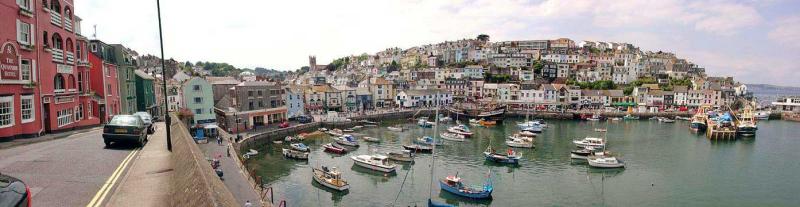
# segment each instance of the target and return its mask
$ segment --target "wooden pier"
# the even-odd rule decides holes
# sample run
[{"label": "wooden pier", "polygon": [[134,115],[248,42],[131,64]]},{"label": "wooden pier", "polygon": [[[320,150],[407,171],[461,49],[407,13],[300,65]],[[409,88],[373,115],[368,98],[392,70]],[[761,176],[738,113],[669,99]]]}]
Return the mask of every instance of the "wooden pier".
[{"label": "wooden pier", "polygon": [[719,125],[714,121],[708,119],[707,124],[707,128],[706,135],[708,139],[727,140],[731,140],[737,138],[737,132],[736,125],[732,123],[731,126],[724,127]]}]

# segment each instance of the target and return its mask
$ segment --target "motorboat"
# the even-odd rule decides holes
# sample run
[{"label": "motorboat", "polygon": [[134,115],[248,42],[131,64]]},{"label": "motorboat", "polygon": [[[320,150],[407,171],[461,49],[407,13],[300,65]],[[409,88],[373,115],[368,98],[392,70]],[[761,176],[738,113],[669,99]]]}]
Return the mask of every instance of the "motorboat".
[{"label": "motorboat", "polygon": [[362,126],[367,127],[375,127],[379,125],[374,124],[366,124]]},{"label": "motorboat", "polygon": [[604,147],[605,145],[605,141],[603,138],[587,137],[586,138],[575,140],[573,140],[573,143],[579,147],[584,147],[588,146],[593,147]]},{"label": "motorboat", "polygon": [[350,129],[345,129],[341,131],[345,132],[353,132],[356,130]]},{"label": "motorboat", "polygon": [[769,111],[758,111],[754,113],[754,118],[758,120],[768,120],[771,114],[771,112]]},{"label": "motorboat", "polygon": [[445,132],[440,134],[441,138],[446,140],[453,141],[465,141],[465,137],[464,136],[459,134],[451,133],[450,133]]},{"label": "motorboat", "polygon": [[440,140],[436,142],[434,142],[433,138],[429,136],[423,136],[425,137],[421,137],[414,140],[414,144],[415,143],[422,145],[429,145],[440,146],[444,144]]},{"label": "motorboat", "polygon": [[496,121],[492,120],[481,120],[480,119],[479,124],[482,126],[487,127],[494,126],[498,123]]},{"label": "motorboat", "polygon": [[387,130],[398,132],[402,132],[403,130],[403,128],[401,127],[396,127],[390,126],[386,128],[389,129]]},{"label": "motorboat", "polygon": [[470,125],[475,126],[480,126],[480,122],[478,120],[474,119],[469,119],[469,121],[468,121]]},{"label": "motorboat", "polygon": [[452,118],[448,117],[444,116],[446,117],[443,117],[439,116],[442,118],[439,118],[439,122],[448,122],[452,121]]},{"label": "motorboat", "polygon": [[381,142],[381,139],[373,137],[365,136],[361,138],[363,139],[363,140],[367,142],[373,142],[378,143],[376,142]]},{"label": "motorboat", "polygon": [[526,136],[519,133],[516,133],[508,137],[508,139],[520,139],[524,141],[531,142],[533,142],[535,138],[535,136]]},{"label": "motorboat", "polygon": [[335,142],[338,144],[346,146],[357,147],[359,146],[359,144],[355,137],[351,136],[353,135],[345,134],[347,135],[342,135],[342,136],[335,139]]},{"label": "motorboat", "polygon": [[472,135],[473,134],[466,125],[459,125],[457,126],[453,126],[448,128],[447,131],[451,133],[462,135],[466,137],[468,137]]},{"label": "motorboat", "polygon": [[528,131],[521,131],[518,133],[520,136],[531,137],[535,137],[539,134]]},{"label": "motorboat", "polygon": [[428,153],[432,152],[433,148],[432,146],[415,144],[410,144],[412,145],[403,145],[403,148],[414,152],[419,152]]},{"label": "motorboat", "polygon": [[490,145],[484,152],[485,158],[488,161],[511,164],[518,164],[520,157],[521,159],[521,154],[516,152],[511,149],[506,150],[506,154],[502,154],[498,153],[493,149],[492,149]]},{"label": "motorboat", "polygon": [[675,120],[664,117],[663,117],[659,119],[660,122],[665,123],[674,123],[675,121]]},{"label": "motorboat", "polygon": [[588,156],[593,155],[595,151],[596,150],[592,147],[586,146],[588,147],[585,147],[574,150],[571,151],[570,156],[573,159],[584,159],[584,160],[588,158]]},{"label": "motorboat", "polygon": [[418,122],[418,126],[425,128],[429,128],[433,126],[434,125],[430,123],[430,122],[425,119],[419,119]]},{"label": "motorboat", "polygon": [[396,165],[389,162],[389,157],[382,155],[360,155],[356,156],[352,156],[351,158],[356,165],[369,169],[381,172],[390,173],[395,172]]},{"label": "motorboat", "polygon": [[282,153],[285,157],[290,158],[296,159],[307,160],[308,158],[309,152],[298,151],[296,150],[284,148],[282,149]]},{"label": "motorboat", "polygon": [[363,125],[357,125],[352,127],[351,128],[351,129],[356,130],[360,129],[364,127]]},{"label": "motorboat", "polygon": [[541,127],[537,126],[533,126],[529,127],[521,128],[521,131],[525,131],[533,133],[540,133],[544,130]]},{"label": "motorboat", "polygon": [[587,159],[589,165],[596,168],[624,168],[625,166],[624,162],[612,156],[603,154],[605,155],[590,155]]},{"label": "motorboat", "polygon": [[310,148],[306,145],[302,143],[294,143],[290,145],[291,149],[304,152],[309,152],[310,150]]},{"label": "motorboat", "polygon": [[313,180],[326,187],[339,191],[344,191],[349,190],[350,186],[347,181],[343,179],[340,171],[335,167],[329,168],[323,166],[320,168],[312,168],[313,176]]},{"label": "motorboat", "polygon": [[348,150],[333,143],[330,143],[323,145],[324,151],[337,154],[343,154],[347,153]]},{"label": "motorboat", "polygon": [[482,187],[474,187],[468,186],[464,184],[461,178],[456,175],[452,175],[447,177],[444,179],[440,180],[440,188],[443,190],[456,195],[468,198],[477,199],[491,199],[491,194],[493,190],[493,187],[489,179]]},{"label": "motorboat", "polygon": [[406,162],[413,162],[414,160],[415,155],[412,151],[408,150],[403,150],[399,152],[388,152],[386,153],[388,158],[391,160]]},{"label": "motorboat", "polygon": [[597,132],[607,132],[607,129],[601,128],[595,128],[594,131]]},{"label": "motorboat", "polygon": [[534,146],[532,141],[524,139],[518,138],[511,138],[513,139],[508,139],[505,141],[506,145],[510,147],[525,148],[533,148]]},{"label": "motorboat", "polygon": [[623,119],[624,120],[639,120],[640,118],[640,117],[629,114],[628,114],[624,116]]},{"label": "motorboat", "polygon": [[331,129],[333,130],[329,130],[325,132],[332,136],[336,137],[340,137],[340,136],[344,135],[343,131],[339,129]]},{"label": "motorboat", "polygon": [[328,131],[328,129],[326,128],[322,127],[317,130],[323,132]]}]

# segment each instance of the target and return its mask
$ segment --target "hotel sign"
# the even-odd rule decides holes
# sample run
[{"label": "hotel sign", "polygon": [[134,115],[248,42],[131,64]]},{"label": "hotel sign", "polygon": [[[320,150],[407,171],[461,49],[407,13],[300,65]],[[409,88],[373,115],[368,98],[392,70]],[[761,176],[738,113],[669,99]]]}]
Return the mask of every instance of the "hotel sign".
[{"label": "hotel sign", "polygon": [[19,80],[19,57],[16,49],[11,42],[7,42],[2,45],[0,53],[0,78],[6,80]]},{"label": "hotel sign", "polygon": [[57,68],[57,72],[59,73],[66,74],[72,74],[73,72],[73,66],[69,65],[61,64],[56,64]]}]

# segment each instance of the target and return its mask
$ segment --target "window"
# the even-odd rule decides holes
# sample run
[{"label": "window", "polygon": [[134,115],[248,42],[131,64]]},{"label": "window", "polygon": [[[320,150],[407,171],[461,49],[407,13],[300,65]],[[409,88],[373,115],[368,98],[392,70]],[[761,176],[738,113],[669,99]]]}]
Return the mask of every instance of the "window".
[{"label": "window", "polygon": [[31,68],[32,68],[31,64],[31,60],[27,59],[22,59],[20,62],[20,74],[21,80],[28,80],[28,81],[32,80],[31,75]]},{"label": "window", "polygon": [[83,104],[80,104],[80,105],[76,107],[75,116],[77,121],[78,120],[82,120],[84,117],[83,108]]},{"label": "window", "polygon": [[22,123],[26,123],[34,121],[35,113],[34,115],[35,112],[33,108],[33,95],[22,95],[21,98],[21,104],[20,102],[21,110],[21,118]]},{"label": "window", "polygon": [[64,77],[59,74],[57,74],[54,78],[54,85],[56,92],[63,92],[65,88]]},{"label": "window", "polygon": [[88,117],[89,117],[93,116],[92,105],[93,104],[88,104],[87,107],[87,111]]},{"label": "window", "polygon": [[32,29],[33,31],[31,24],[23,22],[19,20],[17,20],[17,40],[20,44],[27,45],[31,45],[33,44],[32,39]]},{"label": "window", "polygon": [[82,73],[78,73],[77,80],[77,85],[78,91],[83,92],[83,86]]},{"label": "window", "polygon": [[5,97],[0,97],[0,128],[2,128],[9,127],[14,125],[14,119],[13,96],[3,96]]},{"label": "window", "polygon": [[[91,51],[94,52],[92,53],[97,52],[97,44],[91,44]],[[45,42],[46,44],[46,39]]]},{"label": "window", "polygon": [[106,76],[109,77],[110,77],[111,74],[110,73],[109,68],[105,65],[103,65],[103,69]]},{"label": "window", "polygon": [[199,85],[193,85],[193,90],[196,91],[200,91],[201,90],[201,86]]},{"label": "window", "polygon": [[202,98],[200,97],[195,97],[194,100],[194,102],[198,104],[202,103]]},{"label": "window", "polygon": [[112,95],[111,84],[107,84],[106,87],[106,95],[107,93],[109,97],[110,96]]},{"label": "window", "polygon": [[57,121],[58,127],[61,127],[72,123],[74,121],[73,117],[74,119],[73,109],[69,108],[71,109],[66,109],[58,111],[57,114]]},{"label": "window", "polygon": [[252,97],[253,95],[253,91],[248,91],[248,96]]},{"label": "window", "polygon": [[195,109],[195,115],[203,114],[202,113],[202,109]]},{"label": "window", "polygon": [[32,1],[30,0],[17,0],[17,3],[21,9],[23,9],[29,11],[29,12],[32,11]]},{"label": "window", "polygon": [[262,92],[260,89],[258,92],[258,96],[262,96]]}]

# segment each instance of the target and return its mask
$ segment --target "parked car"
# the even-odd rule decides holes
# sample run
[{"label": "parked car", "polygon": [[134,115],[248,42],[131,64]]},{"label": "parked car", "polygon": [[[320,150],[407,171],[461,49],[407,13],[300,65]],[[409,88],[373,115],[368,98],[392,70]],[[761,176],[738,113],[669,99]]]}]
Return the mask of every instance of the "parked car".
[{"label": "parked car", "polygon": [[16,178],[0,173],[0,207],[31,207],[31,195],[29,187],[20,180]]},{"label": "parked car", "polygon": [[313,117],[309,116],[299,116],[295,119],[300,123],[306,124],[304,123],[309,123],[313,122]]},{"label": "parked car", "polygon": [[287,122],[285,121],[279,124],[279,128],[286,128],[290,126],[291,125]]},{"label": "parked car", "polygon": [[146,126],[148,135],[149,134],[153,134],[155,131],[155,127],[153,123],[153,117],[147,112],[137,112],[137,113],[132,114],[140,117]]},{"label": "parked car", "polygon": [[111,121],[104,126],[103,137],[104,142],[107,147],[111,145],[111,143],[118,142],[134,142],[142,147],[147,140],[147,127],[144,122],[139,116],[133,115],[118,115],[113,117]]}]

